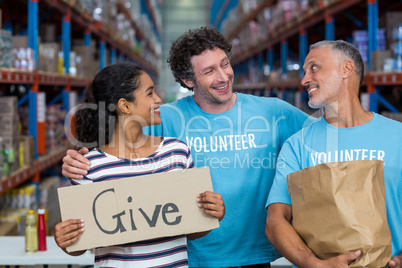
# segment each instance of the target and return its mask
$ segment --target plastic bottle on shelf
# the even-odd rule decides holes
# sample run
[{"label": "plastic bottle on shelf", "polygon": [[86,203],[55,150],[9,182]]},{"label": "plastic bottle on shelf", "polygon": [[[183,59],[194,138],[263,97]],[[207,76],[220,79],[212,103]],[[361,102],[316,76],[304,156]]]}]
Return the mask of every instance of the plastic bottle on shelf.
[{"label": "plastic bottle on shelf", "polygon": [[36,222],[36,215],[35,215],[33,210],[29,210],[26,218],[25,227],[25,251],[28,253],[32,253],[37,251],[38,249],[38,234]]},{"label": "plastic bottle on shelf", "polygon": [[47,250],[46,245],[46,230],[45,213],[45,209],[41,208],[43,209],[38,209],[38,229],[39,243],[38,250],[41,251],[45,251]]}]

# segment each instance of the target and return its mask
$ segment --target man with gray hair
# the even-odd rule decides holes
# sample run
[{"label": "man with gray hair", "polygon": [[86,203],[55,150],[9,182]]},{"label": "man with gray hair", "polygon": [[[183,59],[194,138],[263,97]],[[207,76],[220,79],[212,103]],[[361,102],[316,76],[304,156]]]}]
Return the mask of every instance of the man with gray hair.
[{"label": "man with gray hair", "polygon": [[[310,268],[321,267],[345,267],[360,256],[360,250],[341,255],[325,260],[318,259],[299,236],[291,224],[292,220],[292,203],[287,186],[287,175],[299,170],[322,163],[331,162],[327,154],[337,155],[340,159],[331,159],[335,162],[345,161],[341,156],[344,151],[352,152],[352,160],[365,160],[378,159],[384,161],[384,175],[387,211],[387,218],[392,237],[392,259],[387,266],[391,268],[402,267],[402,215],[401,211],[402,203],[402,137],[402,124],[375,113],[365,111],[359,102],[359,90],[364,74],[364,65],[359,51],[351,44],[341,40],[337,41],[321,41],[311,46],[303,67],[304,77],[301,82],[309,94],[309,107],[323,109],[323,115],[319,120],[295,134],[284,143],[278,158],[276,173],[266,206],[268,211],[265,231],[268,238],[275,247],[290,261],[297,266]],[[317,159],[316,155],[325,157]]]}]

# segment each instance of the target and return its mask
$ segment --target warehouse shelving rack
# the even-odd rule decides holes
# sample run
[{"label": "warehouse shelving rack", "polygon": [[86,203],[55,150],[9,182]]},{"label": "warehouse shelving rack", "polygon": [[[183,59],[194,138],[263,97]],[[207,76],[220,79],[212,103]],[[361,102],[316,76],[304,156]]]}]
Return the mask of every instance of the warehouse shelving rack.
[{"label": "warehouse shelving rack", "polygon": [[[61,39],[63,46],[63,63],[66,71],[65,75],[44,72],[39,70],[29,71],[0,68],[0,84],[18,84],[25,85],[28,89],[28,93],[18,100],[19,107],[28,101],[29,111],[29,135],[34,137],[35,143],[35,162],[30,166],[26,166],[6,177],[0,178],[0,194],[29,180],[36,184],[39,183],[41,172],[60,162],[68,148],[67,144],[51,152],[46,152],[45,143],[45,135],[46,87],[51,86],[61,88],[60,93],[49,102],[55,103],[61,100],[66,111],[70,110],[75,104],[76,92],[72,90],[82,91],[90,81],[90,77],[74,77],[69,74],[69,57],[72,29],[71,23],[77,24],[83,30],[83,37],[85,46],[90,46],[92,35],[99,41],[98,51],[100,60],[100,69],[107,66],[106,57],[106,46],[110,45],[110,64],[117,63],[117,51],[119,51],[119,61],[129,61],[139,64],[150,74],[153,79],[159,75],[156,63],[150,63],[132,47],[122,41],[117,32],[112,30],[109,26],[94,20],[91,16],[76,5],[74,0],[27,0],[27,4],[28,46],[33,49],[36,63],[38,59],[38,43],[39,7],[55,10],[63,16],[61,22],[62,30]],[[118,0],[118,7],[130,21],[136,32],[136,38],[144,42],[147,50],[158,60],[159,56],[147,39],[146,35],[134,20],[124,6],[122,0]],[[156,19],[159,14],[152,6],[147,5],[147,12],[152,15],[152,19],[158,35],[160,33],[160,26]]]},{"label": "warehouse shelving rack", "polygon": [[[339,14],[357,6],[361,7],[366,2],[367,8],[366,12],[367,16],[368,43],[368,71],[362,84],[366,89],[364,93],[368,97],[369,101],[364,105],[366,109],[374,112],[378,112],[378,104],[380,103],[392,112],[398,112],[398,109],[380,95],[380,86],[402,85],[402,77],[401,73],[396,71],[388,73],[373,72],[370,70],[371,62],[371,52],[377,49],[376,39],[378,27],[379,0],[350,0],[346,1],[340,0],[319,0],[319,9],[312,12],[308,10],[295,18],[285,23],[271,32],[264,38],[255,45],[251,45],[242,51],[232,56],[232,62],[237,74],[241,74],[247,77],[249,66],[257,66],[259,70],[263,70],[263,64],[264,60],[272,69],[274,66],[274,53],[279,51],[280,57],[280,66],[283,74],[287,73],[287,61],[289,53],[289,39],[293,38],[292,40],[299,44],[298,52],[299,58],[299,64],[301,67],[308,52],[308,31],[324,21],[325,25],[325,30],[320,39],[335,40],[335,31],[338,31],[337,22],[334,17]],[[300,70],[299,79],[291,79],[283,78],[276,81],[242,84],[236,84],[233,90],[263,96],[270,96],[272,88],[279,88],[282,94],[286,94],[286,90],[290,88],[298,89],[299,95],[303,95],[307,98],[303,88],[300,84],[303,74],[302,67]],[[244,16],[231,32],[226,35],[229,40],[233,40],[237,35],[250,21],[255,20],[265,7],[271,6],[278,1],[268,0],[261,0],[258,4],[256,8]],[[352,16],[348,16],[352,23],[363,24]]]}]

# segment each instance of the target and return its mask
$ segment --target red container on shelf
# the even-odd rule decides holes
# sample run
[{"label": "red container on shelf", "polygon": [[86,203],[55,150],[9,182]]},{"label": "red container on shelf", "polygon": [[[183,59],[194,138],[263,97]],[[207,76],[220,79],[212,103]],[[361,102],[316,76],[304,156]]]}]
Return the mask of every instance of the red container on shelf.
[{"label": "red container on shelf", "polygon": [[45,209],[38,209],[38,239],[39,241],[38,246],[38,250],[41,251],[45,251],[47,250],[46,243],[46,230],[45,213]]}]

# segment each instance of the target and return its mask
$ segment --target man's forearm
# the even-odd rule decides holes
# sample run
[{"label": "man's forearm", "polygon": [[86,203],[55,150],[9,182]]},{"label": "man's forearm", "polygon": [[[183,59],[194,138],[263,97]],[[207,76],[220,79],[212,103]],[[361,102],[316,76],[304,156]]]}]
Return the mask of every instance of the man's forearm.
[{"label": "man's forearm", "polygon": [[284,257],[297,266],[301,268],[307,267],[312,268],[316,267],[320,261],[308,247],[296,232],[290,223],[284,218],[277,218],[279,217],[272,218],[268,217],[267,220],[266,234],[268,238],[273,245]]}]

